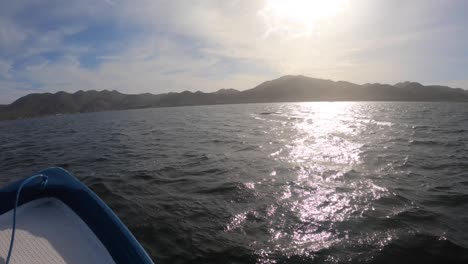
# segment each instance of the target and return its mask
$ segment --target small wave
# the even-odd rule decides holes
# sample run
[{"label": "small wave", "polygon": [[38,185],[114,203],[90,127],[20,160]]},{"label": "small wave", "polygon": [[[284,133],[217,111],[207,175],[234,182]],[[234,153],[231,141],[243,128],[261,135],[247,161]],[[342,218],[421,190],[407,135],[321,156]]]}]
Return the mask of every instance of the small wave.
[{"label": "small wave", "polygon": [[280,112],[263,112],[259,113],[259,115],[279,115],[283,113]]},{"label": "small wave", "polygon": [[428,140],[420,139],[412,139],[408,140],[408,142],[411,145],[416,146],[420,145],[421,146],[442,146],[446,147],[459,146],[462,144],[464,144],[464,142],[459,142],[442,140],[426,139]]},{"label": "small wave", "polygon": [[424,125],[415,125],[411,127],[413,128],[411,129],[418,130],[426,130],[430,129],[435,128],[434,126]]},{"label": "small wave", "polygon": [[387,245],[372,259],[371,263],[461,263],[468,263],[468,249],[461,247],[450,241],[439,236],[416,234],[417,235],[408,236],[392,241]]},{"label": "small wave", "polygon": [[421,221],[427,222],[431,221],[435,223],[438,218],[440,214],[421,208],[410,208],[399,213],[392,217],[393,219],[406,222],[407,223],[418,223]]},{"label": "small wave", "polygon": [[391,127],[393,124],[394,123],[382,121],[375,121],[376,124],[380,126],[382,126]]},{"label": "small wave", "polygon": [[437,161],[437,162],[425,164],[421,164],[420,167],[420,168],[432,170],[442,170],[451,168],[459,170],[464,170],[468,169],[468,162],[461,162],[441,161]]},{"label": "small wave", "polygon": [[463,205],[468,205],[468,194],[466,194],[455,192],[446,192],[448,193],[440,194],[433,194],[423,201],[421,202],[425,205],[432,206],[437,205],[441,206],[440,205],[448,207],[455,207]]},{"label": "small wave", "polygon": [[201,187],[198,191],[197,189],[196,193],[205,194],[221,194],[225,195],[232,192],[236,192],[239,190],[240,186],[239,184],[235,183],[223,183],[223,184],[207,187]]}]

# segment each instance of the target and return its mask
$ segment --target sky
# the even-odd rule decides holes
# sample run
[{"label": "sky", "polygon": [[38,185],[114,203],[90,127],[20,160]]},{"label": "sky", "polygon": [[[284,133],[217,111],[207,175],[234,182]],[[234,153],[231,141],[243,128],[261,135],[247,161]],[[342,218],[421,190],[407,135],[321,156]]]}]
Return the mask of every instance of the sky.
[{"label": "sky", "polygon": [[416,81],[426,84],[439,84],[468,89],[468,1],[460,0],[230,0],[167,1],[159,0],[86,0],[74,1],[52,0],[0,0],[0,104],[7,104],[29,93],[88,90],[117,90],[124,93],[151,93],[178,92],[186,90],[211,92],[222,88],[249,89],[264,81],[292,74],[359,83],[396,83],[402,81]]}]

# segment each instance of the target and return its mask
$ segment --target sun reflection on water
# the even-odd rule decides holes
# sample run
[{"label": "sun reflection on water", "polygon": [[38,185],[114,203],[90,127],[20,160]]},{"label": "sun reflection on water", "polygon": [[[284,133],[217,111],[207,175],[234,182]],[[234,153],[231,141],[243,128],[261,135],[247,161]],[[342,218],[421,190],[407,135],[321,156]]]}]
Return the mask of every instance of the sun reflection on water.
[{"label": "sun reflection on water", "polygon": [[[268,263],[268,255],[278,253],[285,255],[308,255],[338,243],[344,243],[347,239],[347,230],[339,227],[343,223],[352,218],[360,218],[365,211],[373,210],[371,202],[387,194],[387,190],[374,184],[370,178],[356,172],[361,164],[361,148],[363,144],[359,136],[367,124],[355,109],[355,103],[341,102],[339,103],[305,103],[284,105],[281,113],[271,117],[271,121],[281,126],[274,126],[274,132],[281,143],[276,150],[271,152],[270,158],[287,165],[295,172],[286,181],[287,176],[274,170],[269,176],[283,184],[280,192],[275,195],[274,202],[266,210],[266,215],[270,237],[268,244],[260,246],[257,251],[263,261]],[[241,225],[246,218],[244,213],[233,218],[233,226]],[[247,188],[253,188],[253,184],[247,184]]]}]

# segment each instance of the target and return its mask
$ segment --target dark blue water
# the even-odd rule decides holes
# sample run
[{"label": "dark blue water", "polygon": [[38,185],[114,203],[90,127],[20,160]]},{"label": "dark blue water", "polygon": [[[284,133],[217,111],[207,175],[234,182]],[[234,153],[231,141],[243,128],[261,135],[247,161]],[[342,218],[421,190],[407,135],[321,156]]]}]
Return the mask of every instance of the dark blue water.
[{"label": "dark blue water", "polygon": [[26,120],[0,122],[0,184],[19,179],[50,166],[62,166],[73,173],[89,186],[115,210],[158,263],[468,263],[468,104],[424,103],[301,103],[206,106],[152,109],[58,116]]}]

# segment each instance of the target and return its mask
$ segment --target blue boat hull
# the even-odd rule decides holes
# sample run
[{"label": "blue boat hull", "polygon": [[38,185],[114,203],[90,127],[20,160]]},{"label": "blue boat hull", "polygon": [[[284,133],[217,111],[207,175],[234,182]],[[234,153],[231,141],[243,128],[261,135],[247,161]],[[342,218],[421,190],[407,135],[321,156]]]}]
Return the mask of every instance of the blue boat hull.
[{"label": "blue boat hull", "polygon": [[[116,263],[134,263],[151,264],[153,263],[150,257],[128,229],[109,207],[91,190],[68,172],[61,168],[50,168],[39,173],[48,176],[48,181],[47,186],[43,189],[33,184],[25,186],[21,192],[21,196],[19,205],[35,200],[49,197],[58,199],[72,209],[95,234],[105,247]],[[17,191],[22,181],[18,181],[4,188],[0,189],[0,215],[1,215],[13,209]]]}]

